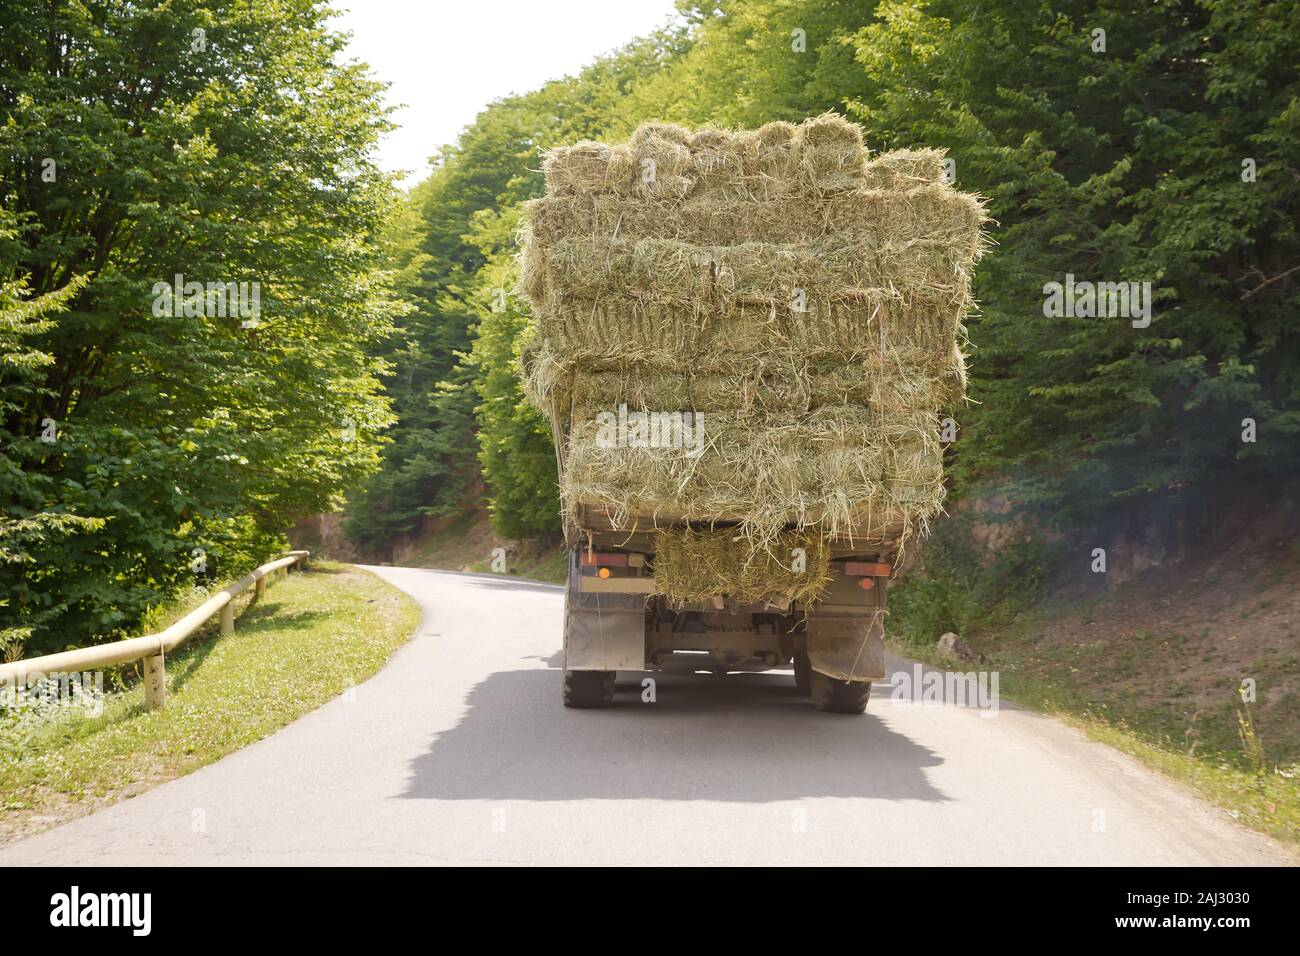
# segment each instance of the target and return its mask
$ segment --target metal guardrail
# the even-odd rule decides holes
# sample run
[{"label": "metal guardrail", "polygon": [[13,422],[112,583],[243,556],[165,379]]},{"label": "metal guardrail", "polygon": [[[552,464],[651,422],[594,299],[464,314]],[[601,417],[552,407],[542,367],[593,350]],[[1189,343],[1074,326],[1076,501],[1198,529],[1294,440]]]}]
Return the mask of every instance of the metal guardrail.
[{"label": "metal guardrail", "polygon": [[81,671],[143,660],[146,704],[151,709],[163,707],[166,699],[165,656],[194,634],[202,624],[219,612],[221,634],[233,633],[235,620],[232,600],[252,585],[255,589],[254,603],[263,596],[270,580],[288,573],[289,566],[299,562],[305,567],[310,551],[289,551],[285,557],[266,563],[211,597],[206,602],[159,633],[7,663],[0,665],[0,686],[16,686],[28,683],[30,677]]}]

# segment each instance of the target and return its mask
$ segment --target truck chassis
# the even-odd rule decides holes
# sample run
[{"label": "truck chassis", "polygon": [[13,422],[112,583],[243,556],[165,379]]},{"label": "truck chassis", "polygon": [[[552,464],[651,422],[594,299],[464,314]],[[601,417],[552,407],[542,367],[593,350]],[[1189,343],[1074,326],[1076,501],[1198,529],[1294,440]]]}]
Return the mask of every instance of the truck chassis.
[{"label": "truck chassis", "polygon": [[872,681],[885,676],[883,632],[886,587],[894,572],[888,547],[832,543],[832,581],[823,597],[807,606],[789,603],[739,604],[720,594],[711,601],[674,606],[655,592],[653,533],[584,530],[585,543],[570,549],[565,608],[563,680],[563,703],[570,707],[602,707],[613,703],[618,671],[658,671],[674,653],[707,652],[714,668],[793,666],[796,684],[820,711],[859,714],[865,709]]}]

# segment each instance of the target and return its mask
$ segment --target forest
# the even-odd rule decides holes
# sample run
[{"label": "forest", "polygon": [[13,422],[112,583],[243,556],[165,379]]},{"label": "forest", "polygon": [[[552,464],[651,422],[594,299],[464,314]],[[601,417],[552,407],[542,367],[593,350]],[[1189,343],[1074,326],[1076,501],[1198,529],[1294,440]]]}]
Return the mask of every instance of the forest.
[{"label": "forest", "polygon": [[[948,411],[956,429],[947,453],[950,515],[926,548],[927,577],[918,578],[896,604],[895,621],[939,632],[1014,595],[1020,600],[1135,518],[1189,514],[1209,520],[1258,481],[1268,488],[1295,471],[1300,411],[1297,238],[1300,9],[1295,4],[927,2],[841,3],[737,0],[679,5],[684,24],[637,40],[573,76],[492,104],[437,160],[433,174],[413,190],[389,240],[400,294],[415,307],[383,356],[399,371],[388,387],[398,417],[378,475],[349,505],[349,533],[361,546],[379,549],[432,517],[457,514],[481,475],[498,534],[523,539],[559,529],[555,466],[547,424],[522,398],[517,363],[531,320],[515,292],[520,204],[543,191],[540,158],[549,147],[585,139],[620,142],[643,120],[742,128],[836,111],[861,124],[872,151],[925,146],[945,149],[957,187],[987,197],[993,247],[975,272],[979,311],[968,320],[971,401]],[[985,561],[972,560],[969,513],[996,501],[997,520],[1020,529],[1022,546]],[[1095,307],[1112,299],[1133,307],[1130,317]]]},{"label": "forest", "polygon": [[[492,102],[454,143],[437,147],[430,176],[404,194],[373,162],[372,148],[389,124],[375,80],[346,56],[319,3],[59,6],[57,30],[44,10],[4,4],[0,27],[0,637],[10,654],[112,637],[203,571],[225,574],[257,563],[297,517],[344,508],[354,546],[375,557],[429,519],[463,512],[481,486],[500,535],[528,539],[559,529],[555,461],[546,421],[522,399],[518,363],[531,319],[515,290],[521,203],[541,195],[544,151],[579,140],[622,141],[644,120],[741,129],[835,111],[861,125],[870,150],[944,148],[957,188],[987,197],[992,248],[975,273],[978,310],[967,322],[971,402],[946,410],[957,426],[948,451],[949,513],[996,499],[1001,520],[1046,532],[961,584],[972,593],[1028,592],[1057,558],[1041,549],[1093,542],[1125,515],[1183,509],[1295,474],[1300,423],[1300,6],[1292,2],[1020,2],[1016,0],[727,0],[679,3],[679,20],[534,91]],[[156,314],[154,285],[179,275],[202,282],[258,282],[259,316]],[[1142,321],[1045,303],[1067,281],[1141,290]],[[970,544],[954,519],[926,547],[931,577],[965,562]],[[912,612],[951,619],[955,597],[921,581]]]}]

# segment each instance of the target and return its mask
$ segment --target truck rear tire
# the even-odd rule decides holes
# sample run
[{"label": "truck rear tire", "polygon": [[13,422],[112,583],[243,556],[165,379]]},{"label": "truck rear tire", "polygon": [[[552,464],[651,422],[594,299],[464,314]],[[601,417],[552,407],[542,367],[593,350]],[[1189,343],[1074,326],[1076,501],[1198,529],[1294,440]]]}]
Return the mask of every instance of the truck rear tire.
[{"label": "truck rear tire", "polygon": [[564,706],[578,708],[592,708],[609,706],[613,702],[615,691],[616,672],[588,670],[577,671],[565,669],[563,673],[562,694]]},{"label": "truck rear tire", "polygon": [[799,692],[807,697],[811,692],[810,676],[811,672],[811,665],[806,651],[800,648],[795,650],[792,656],[793,669],[796,686]]},{"label": "truck rear tire", "polygon": [[814,670],[809,670],[810,689],[813,705],[820,711],[833,713],[860,714],[865,711],[871,688],[871,681],[843,681],[837,680]]}]

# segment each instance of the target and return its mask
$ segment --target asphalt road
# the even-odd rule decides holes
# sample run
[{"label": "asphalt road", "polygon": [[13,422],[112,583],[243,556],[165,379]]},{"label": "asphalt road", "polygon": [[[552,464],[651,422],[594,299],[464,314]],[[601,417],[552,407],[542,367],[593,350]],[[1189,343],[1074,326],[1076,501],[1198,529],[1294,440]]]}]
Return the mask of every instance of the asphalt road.
[{"label": "asphalt road", "polygon": [[821,715],[796,693],[789,671],[714,675],[682,669],[657,675],[656,702],[642,703],[641,675],[623,675],[615,707],[601,711],[566,710],[559,701],[562,591],[558,588],[499,577],[376,567],[376,573],[417,597],[426,612],[420,632],[377,676],[281,731],[206,768],[94,814],[0,850],[0,864],[434,864],[438,863],[769,864],[1247,864],[1295,862],[1278,847],[1128,759],[1051,719],[1004,706],[991,718],[974,709],[895,703],[881,681],[865,716]]}]

